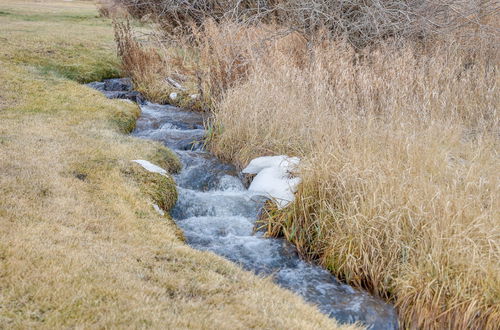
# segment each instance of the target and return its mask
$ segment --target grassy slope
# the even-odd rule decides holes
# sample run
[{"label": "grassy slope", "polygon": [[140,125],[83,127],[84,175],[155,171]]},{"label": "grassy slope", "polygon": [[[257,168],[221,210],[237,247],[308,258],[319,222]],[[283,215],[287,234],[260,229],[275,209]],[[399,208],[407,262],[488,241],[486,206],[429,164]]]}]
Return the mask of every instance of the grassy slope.
[{"label": "grassy slope", "polygon": [[167,150],[155,143],[138,140],[123,134],[138,113],[136,106],[119,100],[108,100],[96,92],[66,78],[84,82],[118,74],[112,48],[112,32],[108,23],[95,17],[94,5],[83,2],[34,2],[7,0],[0,4],[0,143],[0,327],[114,327],[295,328],[336,328],[335,323],[305,304],[297,297],[275,286],[268,280],[260,279],[211,254],[192,250],[180,240],[178,231],[171,221],[154,212],[143,182],[159,178],[134,175],[141,171],[130,164],[130,159],[146,158],[173,169],[178,165]]}]

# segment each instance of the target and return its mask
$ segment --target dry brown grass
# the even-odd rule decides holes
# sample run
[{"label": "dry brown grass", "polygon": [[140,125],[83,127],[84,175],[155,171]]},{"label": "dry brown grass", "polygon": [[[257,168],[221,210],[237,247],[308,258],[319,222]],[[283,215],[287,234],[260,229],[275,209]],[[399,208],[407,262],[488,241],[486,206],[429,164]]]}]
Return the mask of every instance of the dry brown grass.
[{"label": "dry brown grass", "polygon": [[[218,155],[243,166],[253,157],[278,154],[298,155],[303,159],[300,174],[303,179],[295,204],[282,212],[270,208],[266,218],[270,235],[283,235],[296,244],[305,257],[317,260],[347,282],[367,289],[394,302],[399,309],[402,325],[409,328],[496,328],[500,322],[500,231],[498,140],[500,133],[499,98],[498,13],[493,10],[487,18],[478,9],[467,26],[433,31],[443,33],[418,40],[386,39],[363,49],[354,49],[352,40],[324,38],[330,33],[316,34],[316,42],[312,48],[311,35],[290,34],[283,38],[280,27],[268,25],[251,26],[233,22],[205,20],[192,25],[192,18],[183,23],[194,32],[194,41],[182,39],[159,43],[160,55],[171,71],[184,73],[193,83],[197,82],[214,114],[210,146]],[[171,52],[177,46],[181,52]]]},{"label": "dry brown grass", "polygon": [[500,99],[497,88],[499,80],[497,53],[488,58],[486,52],[473,57],[461,48],[445,45],[425,53],[410,46],[400,49],[386,46],[365,54],[357,54],[348,46],[340,42],[317,51],[314,62],[303,69],[292,66],[288,58],[279,53],[273,62],[256,63],[247,82],[229,91],[216,109],[212,147],[220,156],[243,165],[255,156],[281,154],[297,155],[303,158],[300,175],[303,179],[295,204],[286,211],[270,210],[267,218],[270,235],[284,235],[296,245],[306,257],[316,259],[345,281],[391,299],[397,306],[404,327],[431,328],[495,328],[500,322],[500,272],[499,265],[500,223],[498,145]]},{"label": "dry brown grass", "polygon": [[[96,14],[92,3],[47,1],[37,2],[8,0],[0,3],[0,12],[15,13],[0,17],[0,40],[4,41],[0,59],[0,124],[0,328],[297,328],[337,328],[336,324],[297,297],[279,288],[266,279],[261,279],[212,254],[193,250],[180,241],[178,230],[169,218],[158,215],[151,206],[152,201],[162,202],[167,209],[175,195],[170,182],[138,173],[139,169],[131,164],[130,159],[145,158],[174,170],[178,165],[168,150],[156,143],[123,135],[138,114],[137,106],[118,100],[108,100],[98,92],[61,77],[60,68],[81,64],[78,76],[88,79],[96,72],[86,71],[101,53],[112,58],[113,47],[92,50],[96,44],[112,45],[112,30],[108,23],[97,23],[92,18],[64,20],[85,11]],[[44,64],[53,60],[44,52],[37,52],[42,42],[61,65],[53,70],[43,70]],[[63,51],[88,48],[86,56],[65,57]],[[37,55],[18,62],[18,50],[24,47]],[[155,185],[161,188],[166,199],[159,200]]]},{"label": "dry brown grass", "polygon": [[[262,60],[275,52],[286,54],[292,64],[300,67],[305,64],[307,52],[306,39],[297,33],[281,33],[278,27],[271,25],[259,27],[250,27],[228,21],[221,25],[209,20],[200,28],[192,27],[190,36],[164,36],[161,30],[149,30],[147,34],[138,35],[127,21],[115,21],[115,37],[118,47],[118,53],[122,61],[122,69],[133,79],[135,88],[140,91],[150,99],[160,103],[166,102],[185,107],[194,108],[209,111],[214,104],[222,99],[227,90],[244,82],[256,59]],[[166,77],[173,78],[183,86],[185,90],[177,89],[167,82]],[[176,100],[168,99],[171,92],[177,93],[180,97]],[[200,95],[195,103],[189,97],[194,94]]]},{"label": "dry brown grass", "polygon": [[117,45],[118,55],[121,59],[121,67],[125,74],[133,80],[134,85],[134,89],[144,94],[148,100],[160,103],[167,102],[169,94],[175,90],[167,83],[166,78],[170,76],[169,65],[163,59],[157,50],[149,46],[142,46],[134,37],[129,21],[123,21],[115,20],[114,25],[115,38]]}]

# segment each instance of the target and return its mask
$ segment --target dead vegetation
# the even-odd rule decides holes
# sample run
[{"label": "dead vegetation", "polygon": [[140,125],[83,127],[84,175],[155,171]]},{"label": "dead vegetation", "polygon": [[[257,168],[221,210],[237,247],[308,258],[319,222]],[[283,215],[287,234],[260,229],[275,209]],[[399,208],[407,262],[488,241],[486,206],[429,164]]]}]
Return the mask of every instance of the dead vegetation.
[{"label": "dead vegetation", "polygon": [[284,212],[269,211],[267,220],[270,235],[284,235],[296,244],[304,256],[317,260],[347,282],[367,289],[394,302],[398,308],[404,326],[430,328],[494,328],[498,321],[499,274],[498,263],[498,193],[498,109],[500,102],[496,88],[499,72],[486,62],[476,62],[474,70],[464,71],[464,59],[456,49],[439,50],[439,54],[431,54],[416,58],[411,48],[397,50],[389,46],[367,56],[362,63],[352,64],[352,49],[343,44],[318,52],[314,66],[302,70],[290,67],[286,58],[280,56],[273,65],[258,65],[244,84],[229,91],[216,109],[212,148],[220,155],[243,165],[256,156],[272,154],[299,155],[304,161],[299,173],[303,179],[295,205]]},{"label": "dead vegetation", "polygon": [[485,28],[484,20],[499,10],[497,2],[490,0],[448,0],[430,1],[412,0],[408,1],[394,0],[348,0],[344,1],[314,0],[310,1],[298,0],[225,1],[221,0],[195,0],[180,2],[173,0],[152,1],[136,0],[120,0],[118,2],[134,17],[142,19],[146,17],[155,20],[165,32],[175,35],[193,32],[193,27],[202,27],[208,19],[218,23],[230,21],[247,25],[266,24],[278,24],[282,30],[299,32],[310,40],[314,40],[319,30],[327,33],[330,38],[341,37],[360,47],[388,38],[423,39],[439,33],[455,31],[464,27],[480,25]]},{"label": "dead vegetation", "polygon": [[[494,329],[500,322],[499,222],[500,217],[498,164],[499,110],[498,4],[492,1],[252,1],[238,2],[216,1],[190,1],[181,6],[168,1],[119,0],[134,17],[150,17],[158,29],[153,38],[141,41],[160,55],[163,70],[159,76],[181,76],[192,93],[201,93],[203,107],[214,112],[210,147],[221,157],[243,165],[255,156],[284,154],[300,156],[303,161],[299,172],[303,180],[295,205],[283,211],[269,209],[264,219],[271,235],[282,235],[294,242],[305,257],[318,261],[347,282],[366,289],[395,303],[398,309],[403,327],[414,328]],[[146,78],[141,83],[155,91],[155,82]]]},{"label": "dead vegetation", "polygon": [[156,202],[168,210],[176,197],[171,179],[145,172],[129,161],[138,158],[147,159],[173,172],[180,164],[167,149],[158,143],[134,138],[123,133],[129,131],[139,113],[137,106],[120,100],[108,100],[98,92],[67,79],[69,71],[84,82],[93,77],[107,78],[99,68],[92,65],[101,61],[116,64],[111,23],[98,18],[92,2],[6,0],[0,3],[0,38],[2,45],[0,56],[0,190],[0,328],[24,329],[29,328],[212,328],[288,328],[293,329],[338,328],[334,320],[329,319],[294,295],[279,288],[266,279],[261,279],[210,253],[195,251],[183,243],[178,230],[170,219],[159,215],[151,205]]}]

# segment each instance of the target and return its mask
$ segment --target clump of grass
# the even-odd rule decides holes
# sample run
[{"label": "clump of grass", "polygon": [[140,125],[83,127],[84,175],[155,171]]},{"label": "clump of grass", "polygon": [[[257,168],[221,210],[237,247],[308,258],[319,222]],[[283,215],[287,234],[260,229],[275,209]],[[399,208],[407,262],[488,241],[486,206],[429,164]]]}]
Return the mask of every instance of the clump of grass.
[{"label": "clump of grass", "polygon": [[156,204],[163,210],[167,212],[174,206],[177,200],[177,192],[175,183],[172,177],[146,171],[146,170],[139,165],[135,163],[124,169],[124,173],[134,178],[138,183],[142,192],[150,197],[153,201]]},{"label": "clump of grass", "polygon": [[476,54],[471,65],[470,52],[446,45],[427,52],[409,45],[399,50],[389,45],[361,54],[340,42],[316,50],[314,62],[304,68],[295,67],[279,54],[272,65],[256,63],[247,82],[229,91],[215,110],[214,125],[219,128],[211,139],[212,149],[220,156],[243,165],[256,156],[278,154],[298,155],[303,159],[300,174],[303,180],[294,205],[287,210],[270,212],[267,218],[269,235],[283,235],[295,244],[304,256],[318,261],[348,283],[365,288],[396,303],[403,327],[442,328],[494,328],[499,321],[500,273],[498,262],[499,229],[498,134],[500,100],[496,86],[499,78],[497,55]]},{"label": "clump of grass", "polygon": [[[196,87],[195,75],[185,76],[187,68],[180,63],[190,62],[182,59],[183,49],[168,49],[154,38],[149,38],[146,42],[142,43],[135,37],[128,20],[114,20],[115,39],[118,47],[118,55],[122,61],[121,66],[123,71],[133,80],[135,89],[140,92],[153,102],[162,103],[170,103],[178,106],[196,109],[203,109],[203,104],[200,89]],[[181,84],[181,89],[169,83],[169,79],[174,79],[176,83]],[[175,99],[170,97],[170,93],[176,93]],[[189,47],[186,43],[182,43],[184,47]],[[190,97],[196,93],[196,98]],[[157,35],[152,32],[155,37]]]},{"label": "clump of grass", "polygon": [[136,121],[140,114],[140,110],[138,106],[134,106],[134,111],[126,110],[122,108],[116,110],[111,118],[111,122],[117,127],[119,131],[125,134],[131,133],[134,129],[136,125]]},{"label": "clump of grass", "polygon": [[[299,65],[303,62],[306,51],[306,39],[296,33],[275,37],[279,30],[276,26],[250,27],[228,21],[223,24],[217,24],[212,20],[208,20],[200,27],[192,26],[190,36],[166,36],[168,41],[164,41],[162,32],[152,31],[150,37],[145,40],[140,40],[135,36],[128,22],[115,22],[115,36],[118,46],[118,53],[122,61],[122,68],[134,81],[134,87],[155,102],[167,102],[178,106],[201,110],[211,110],[213,104],[221,100],[227,90],[244,82],[255,59],[266,57],[272,51],[286,53],[294,63]],[[172,78],[182,85],[182,89],[177,88],[168,83],[168,78]],[[176,100],[168,97],[174,91],[177,95]]]},{"label": "clump of grass", "polygon": [[171,150],[166,147],[160,143],[155,143],[156,147],[155,152],[149,155],[148,155],[147,159],[151,161],[152,163],[156,164],[168,172],[173,174],[177,173],[181,170],[182,166],[180,161],[176,154]]},{"label": "clump of grass", "polygon": [[137,40],[133,37],[130,25],[128,21],[122,22],[114,21],[115,39],[117,43],[118,55],[122,61],[121,65],[127,76],[131,77],[134,83],[134,88],[145,95],[148,99],[160,103],[165,102],[168,98],[169,93],[168,86],[165,80],[167,76],[166,71],[166,66],[159,55],[157,51],[151,48],[145,48],[140,45]]}]

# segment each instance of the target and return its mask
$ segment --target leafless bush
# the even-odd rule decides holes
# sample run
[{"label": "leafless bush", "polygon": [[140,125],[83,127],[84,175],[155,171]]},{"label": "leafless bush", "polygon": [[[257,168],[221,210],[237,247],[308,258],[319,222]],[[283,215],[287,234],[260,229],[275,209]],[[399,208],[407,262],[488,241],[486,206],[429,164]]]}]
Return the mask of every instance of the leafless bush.
[{"label": "leafless bush", "polygon": [[480,24],[483,16],[488,15],[497,9],[492,1],[479,1],[449,0],[354,0],[340,1],[318,0],[309,1],[297,0],[289,0],[280,4],[280,9],[291,27],[298,29],[306,35],[311,36],[320,29],[328,31],[331,37],[344,37],[357,47],[373,43],[374,41],[389,38],[411,40],[427,38],[437,33],[449,32],[468,24]]},{"label": "leafless bush", "polygon": [[377,40],[395,37],[402,37],[406,39],[421,39],[429,37],[437,33],[450,32],[466,26],[480,27],[485,25],[485,18],[497,15],[499,11],[498,1],[492,0],[338,0],[250,0],[242,1],[206,0],[115,0],[127,8],[134,17],[150,15],[160,23],[164,31],[171,33],[192,33],[191,26],[202,26],[207,17],[216,22],[229,20],[248,23],[277,23],[288,31],[299,31],[312,42],[319,31],[326,31],[332,37],[343,37],[359,48]]}]

